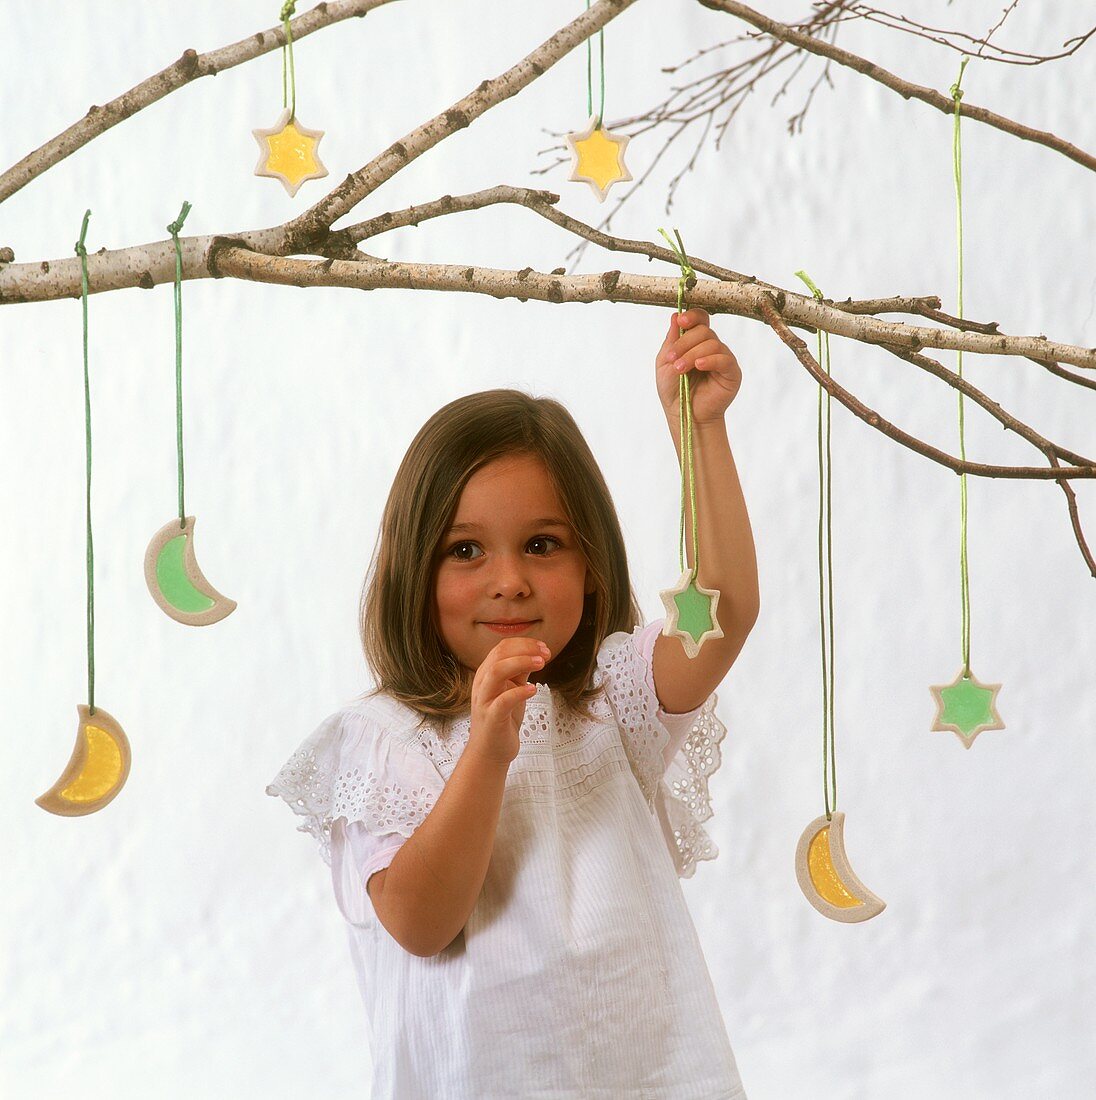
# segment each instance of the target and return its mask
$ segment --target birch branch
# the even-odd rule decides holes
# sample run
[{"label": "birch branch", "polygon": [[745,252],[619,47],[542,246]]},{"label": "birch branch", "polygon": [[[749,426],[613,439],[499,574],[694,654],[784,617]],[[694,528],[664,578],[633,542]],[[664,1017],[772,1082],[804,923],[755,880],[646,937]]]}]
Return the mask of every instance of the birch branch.
[{"label": "birch branch", "polygon": [[337,219],[345,215],[361,201],[408,164],[457,130],[465,128],[492,107],[512,97],[544,73],[569,52],[633,4],[637,0],[598,0],[589,9],[550,37],[529,55],[493,80],[484,80],[473,91],[393,145],[356,172],[349,174],[343,182],[321,200],[286,224],[284,241],[275,251],[282,255],[306,250],[309,243],[326,234]]},{"label": "birch branch", "polygon": [[[380,261],[358,262],[329,259],[313,261],[263,255],[225,242],[215,259],[216,273],[249,280],[304,287],[331,286],[369,290],[391,288],[479,293],[498,298],[583,303],[604,301],[663,306],[676,304],[677,278],[644,276],[615,270],[567,277],[537,272],[530,267],[515,271],[465,265],[419,264]],[[850,313],[802,295],[780,290],[774,299],[786,323],[826,331],[870,344],[892,345],[911,352],[931,347],[994,355],[1011,354],[1096,368],[1096,349],[1082,349],[1036,337],[929,329]],[[690,292],[690,303],[715,314],[731,314],[762,321],[769,292],[751,284],[700,279]],[[662,250],[656,245],[646,246],[652,255]],[[698,261],[689,260],[698,271]]]},{"label": "birch branch", "polygon": [[[291,260],[259,251],[250,242],[278,232],[268,230],[231,236],[211,235],[181,239],[183,279],[227,276],[288,285],[452,290],[554,302],[627,301],[636,304],[667,304],[665,288],[677,281],[612,271],[591,275],[545,275],[528,268],[517,271],[459,265],[389,263],[379,259],[345,260],[329,256],[322,261]],[[1096,370],[1096,348],[1087,349],[1048,340],[1045,336],[1011,336],[968,321],[964,332],[882,320],[872,315],[839,308],[833,302],[762,284],[696,257],[689,257],[695,271],[716,274],[716,279],[698,281],[689,300],[714,314],[725,313],[761,320],[763,295],[772,293],[787,323],[864,342],[919,352],[926,347],[990,355],[1013,355]],[[169,238],[155,244],[88,254],[89,294],[132,287],[148,288],[174,279],[174,247]],[[0,304],[80,296],[80,261],[75,257],[29,264],[0,264]],[[677,264],[670,249],[653,243],[608,237],[563,214],[568,229],[594,235],[614,248]],[[537,212],[544,213],[559,196],[535,191]],[[350,239],[345,232],[330,234],[339,254],[345,254]],[[226,259],[213,254],[235,247],[240,254]],[[500,196],[519,189],[495,189]]]},{"label": "birch branch", "polygon": [[[792,292],[693,256],[694,270],[713,277],[694,286],[691,301],[714,314],[727,313],[767,322],[826,390],[862,419],[905,446],[958,472],[987,476],[1057,480],[1066,493],[1078,541],[1094,576],[1096,571],[1081,532],[1069,478],[1096,476],[1092,461],[1052,443],[1009,414],[977,388],[919,352],[926,347],[999,355],[1021,355],[1084,387],[1094,384],[1059,367],[1061,361],[1090,370],[1096,367],[1096,351],[1048,341],[1045,336],[1010,336],[997,331],[997,323],[955,318],[941,311],[939,296],[897,297],[837,303]],[[480,83],[474,91],[369,162],[302,215],[279,227],[182,239],[182,278],[230,277],[287,285],[460,291],[557,303],[609,301],[672,307],[676,304],[677,277],[650,277],[614,271],[563,278],[564,268],[545,275],[529,267],[514,271],[460,265],[402,264],[366,254],[357,245],[380,232],[503,202],[522,205],[589,243],[677,266],[676,255],[659,244],[612,237],[554,208],[560,197],[550,192],[500,186],[386,213],[338,231],[330,224],[415,158],[504,99],[515,94],[635,0],[601,0],[497,79]],[[791,326],[824,331],[881,347],[948,382],[1045,453],[1053,468],[997,466],[960,461],[890,424],[823,373]],[[104,249],[87,257],[90,293],[129,287],[150,288],[174,278],[174,245],[165,240],[110,252]],[[16,265],[9,249],[0,249],[0,303],[39,301],[80,295],[80,271],[77,257]],[[130,113],[175,89],[158,73],[122,106]],[[300,19],[357,15],[388,0],[322,5]],[[941,329],[883,321],[878,312],[908,312],[944,324]],[[749,10],[731,0],[711,0],[707,6]],[[324,255],[322,261],[290,258],[290,251]],[[49,157],[41,156],[35,171],[44,171]],[[277,30],[267,49],[282,44]],[[122,112],[98,131],[128,116]],[[259,34],[247,50],[264,44]],[[1076,464],[1061,468],[1060,458]]]},{"label": "birch branch", "polygon": [[[0,203],[38,176],[107,130],[196,79],[217,74],[285,45],[285,30],[279,25],[235,43],[203,54],[187,48],[178,60],[102,106],[92,104],[86,116],[20,160],[0,176]],[[351,17],[364,17],[369,11],[394,0],[330,0],[289,21],[294,41]]]},{"label": "birch branch", "polygon": [[[1058,454],[1070,454],[1071,460],[1080,457],[1064,451],[1030,431],[1025,437],[1044,450],[1053,468],[1003,467],[965,461],[946,453],[903,431],[860,402],[822,369],[803,341],[789,330],[773,298],[766,293],[761,304],[762,315],[780,338],[792,351],[820,386],[858,417],[883,434],[922,455],[961,474],[970,473],[983,476],[1043,479],[1056,479],[1065,491],[1073,530],[1091,576],[1096,577],[1096,564],[1084,538],[1077,513],[1075,492],[1065,479],[1071,477],[1096,477],[1096,465],[1089,464],[1066,468],[1059,467]],[[973,387],[957,386],[967,394]],[[970,394],[978,400],[980,390]]]}]

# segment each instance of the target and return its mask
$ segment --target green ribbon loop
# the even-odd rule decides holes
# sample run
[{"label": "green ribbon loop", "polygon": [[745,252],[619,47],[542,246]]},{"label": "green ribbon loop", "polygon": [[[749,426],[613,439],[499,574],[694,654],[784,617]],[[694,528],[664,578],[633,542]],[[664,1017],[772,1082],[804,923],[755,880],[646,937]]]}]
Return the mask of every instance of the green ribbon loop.
[{"label": "green ribbon loop", "polygon": [[[595,128],[601,128],[604,114],[605,94],[604,45],[604,33],[603,28],[598,31],[599,40],[601,84],[600,97],[600,107]],[[587,111],[588,116],[592,114],[592,100],[593,102],[591,47],[588,36],[586,41],[587,63],[588,104]],[[586,0],[586,9],[590,9],[590,0]]]},{"label": "green ribbon loop", "polygon": [[[957,80],[950,89],[954,104],[953,149],[953,165],[956,200],[957,232],[958,302],[958,318],[963,319],[963,259],[961,153],[960,126],[960,102],[963,93],[960,87],[964,69],[970,58],[963,55]],[[966,472],[960,474],[961,500],[961,545],[960,554],[963,676],[970,678],[970,605],[967,545],[967,493]],[[963,393],[958,392],[958,413],[961,460],[966,461]],[[963,376],[962,359],[963,353],[960,348],[957,353],[959,378]]]},{"label": "green ribbon loop", "polygon": [[172,235],[176,257],[174,290],[175,336],[176,361],[177,455],[178,506],[181,529],[185,528],[184,484],[182,389],[182,306],[181,293],[182,271],[182,253],[179,237],[179,233],[192,207],[190,203],[184,200],[178,218],[166,227]]},{"label": "green ribbon loop", "polygon": [[[685,506],[686,482],[691,506],[693,554],[692,578],[697,577],[699,566],[699,545],[693,451],[691,391],[688,377],[689,371],[679,374],[679,431],[684,459],[682,466],[681,501],[679,536],[679,568],[683,574],[686,568],[685,546]],[[678,315],[686,311],[686,292],[696,286],[697,278],[686,254],[678,230],[674,230],[676,244],[661,227],[660,232],[675,253],[681,270],[677,288]],[[686,331],[679,325],[679,339]]]},{"label": "green ribbon loop", "polygon": [[[835,677],[833,621],[832,524],[830,392],[825,390],[825,448],[823,452],[823,386],[819,382],[817,415],[819,484],[818,525],[819,594],[823,707],[823,785],[827,820],[831,820],[837,803],[837,788],[834,740],[834,681]],[[818,360],[826,374],[830,376],[829,334],[816,327],[818,342]],[[805,272],[801,270],[795,273],[810,289],[816,300],[822,301],[823,293]],[[823,525],[826,530],[825,553],[823,547]]]},{"label": "green ribbon loop", "polygon": [[279,18],[282,23],[286,41],[282,53],[283,87],[283,108],[290,105],[287,93],[286,72],[286,59],[288,55],[289,85],[291,91],[292,105],[290,121],[295,119],[296,96],[295,91],[295,73],[293,57],[293,45],[290,19],[295,13],[295,0],[288,0],[282,5]]},{"label": "green ribbon loop", "polygon": [[84,215],[79,239],[73,247],[81,262],[81,286],[83,333],[83,353],[85,409],[86,467],[86,557],[87,579],[87,655],[89,715],[95,715],[94,696],[94,623],[93,544],[91,518],[91,487],[92,453],[90,390],[88,363],[88,284],[86,235],[91,212],[89,208]]}]

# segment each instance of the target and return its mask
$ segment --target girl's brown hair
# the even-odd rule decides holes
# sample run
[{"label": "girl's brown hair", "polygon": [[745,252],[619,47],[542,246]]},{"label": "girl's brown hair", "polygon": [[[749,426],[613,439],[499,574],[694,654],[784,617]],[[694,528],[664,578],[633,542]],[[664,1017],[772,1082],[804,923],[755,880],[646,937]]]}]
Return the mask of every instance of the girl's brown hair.
[{"label": "girl's brown hair", "polygon": [[364,697],[384,692],[427,717],[453,718],[469,707],[474,671],[464,668],[446,649],[436,625],[434,583],[440,544],[455,515],[464,485],[477,470],[499,457],[528,454],[541,459],[551,476],[595,582],[595,591],[586,595],[582,620],[570,642],[551,662],[541,679],[557,689],[568,705],[590,718],[586,703],[600,692],[588,686],[601,642],[607,635],[643,624],[643,616],[631,586],[624,543],[615,507],[599,466],[571,413],[558,401],[512,389],[495,389],[463,396],[438,409],[419,430],[398,468],[384,509],[377,544],[363,588],[360,611],[360,632],[364,653],[378,686]]}]

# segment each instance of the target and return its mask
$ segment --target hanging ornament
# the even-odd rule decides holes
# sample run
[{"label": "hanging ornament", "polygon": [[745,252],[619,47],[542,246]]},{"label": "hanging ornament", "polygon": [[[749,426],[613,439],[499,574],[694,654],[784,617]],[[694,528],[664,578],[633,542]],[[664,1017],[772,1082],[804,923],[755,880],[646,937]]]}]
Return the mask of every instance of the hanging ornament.
[{"label": "hanging ornament", "polygon": [[814,907],[825,916],[838,921],[853,923],[867,920],[877,915],[885,908],[885,903],[864,886],[852,870],[845,853],[843,836],[844,812],[835,811],[830,815],[822,815],[814,820],[801,835],[796,851],[796,875],[803,893]]},{"label": "hanging ornament", "polygon": [[94,705],[94,623],[93,546],[91,519],[91,417],[88,363],[88,330],[87,315],[88,283],[85,239],[91,210],[84,214],[80,237],[74,249],[81,259],[86,452],[86,526],[88,705],[78,704],[78,725],[75,744],[66,768],[50,789],[34,801],[44,810],[62,816],[82,816],[102,809],[119,793],[129,774],[131,758],[129,741],[122,727],[110,714]]},{"label": "hanging ornament", "polygon": [[[290,196],[294,196],[304,181],[325,177],[329,173],[319,158],[318,145],[325,131],[309,129],[297,121],[295,113],[295,85],[290,18],[295,13],[295,2],[291,0],[283,5],[280,14],[285,36],[282,54],[283,68],[283,111],[275,125],[268,129],[256,129],[252,131],[260,147],[260,155],[255,174],[280,180]],[[287,56],[291,96],[287,95],[286,79]]]},{"label": "hanging ornament", "polygon": [[629,139],[626,135],[612,133],[602,127],[605,96],[603,30],[599,30],[601,81],[601,104],[599,112],[595,115],[592,108],[591,44],[587,38],[588,115],[589,119],[586,130],[566,134],[572,158],[572,170],[569,180],[588,183],[600,202],[604,202],[611,184],[634,179],[624,163],[624,155]]},{"label": "hanging ornament", "polygon": [[957,734],[965,747],[969,748],[978,734],[984,730],[1001,729],[1005,728],[995,705],[996,697],[1002,684],[983,684],[968,670],[960,670],[956,679],[949,685],[937,685],[929,687],[938,706],[932,727],[933,731],[951,730]]},{"label": "hanging ornament", "polygon": [[[962,666],[951,684],[931,685],[930,690],[937,705],[931,731],[953,731],[965,747],[969,749],[981,731],[1006,728],[994,704],[1002,684],[984,684],[975,677],[970,666],[970,611],[967,548],[967,497],[966,472],[960,474],[961,498],[961,550],[960,555],[962,622]],[[950,88],[954,103],[953,162],[957,212],[958,276],[958,318],[963,319],[963,265],[960,119],[959,104],[963,94],[960,86],[964,68],[970,58],[964,55],[961,62],[958,79]],[[960,390],[958,397],[960,452],[962,461],[966,460],[965,447],[963,394]],[[958,374],[962,379],[962,349],[957,352]]]},{"label": "hanging ornament", "polygon": [[[705,641],[724,637],[717,615],[719,590],[702,587],[697,580],[699,565],[699,544],[692,441],[691,390],[687,371],[679,375],[679,423],[683,457],[679,541],[679,566],[682,571],[676,586],[659,593],[666,611],[662,635],[679,637],[688,656],[695,659]],[[660,228],[662,234],[676,254],[682,271],[678,281],[678,315],[684,312],[686,290],[696,286],[696,277],[684,250],[679,233],[675,228],[676,243]],[[686,569],[684,548],[685,536],[685,492],[686,480],[691,503],[693,566]],[[684,329],[679,326],[679,338],[684,335]]]},{"label": "hanging ornament", "polygon": [[181,302],[182,258],[179,234],[192,205],[184,200],[178,219],[167,227],[173,238],[176,260],[174,291],[175,323],[178,498],[179,516],[163,526],[153,537],[146,550],[144,564],[145,578],[151,595],[160,608],[173,619],[188,625],[207,625],[223,619],[235,609],[236,603],[221,594],[209,584],[197,564],[194,548],[195,517],[185,515],[184,495],[183,425],[182,402],[182,307]]},{"label": "hanging ornament", "polygon": [[[853,872],[845,853],[843,831],[845,815],[835,809],[837,792],[834,741],[834,675],[833,608],[830,413],[830,395],[827,390],[825,404],[825,447],[823,451],[823,386],[819,383],[817,412],[819,487],[818,559],[823,695],[823,778],[825,813],[810,823],[800,837],[795,858],[796,876],[805,897],[823,915],[840,922],[861,922],[875,916],[885,908],[885,902],[867,889]],[[830,373],[828,334],[818,329],[818,360],[828,377]],[[822,292],[802,269],[795,274],[808,285],[817,301],[822,299]],[[824,525],[827,533],[824,547],[822,533]]]}]

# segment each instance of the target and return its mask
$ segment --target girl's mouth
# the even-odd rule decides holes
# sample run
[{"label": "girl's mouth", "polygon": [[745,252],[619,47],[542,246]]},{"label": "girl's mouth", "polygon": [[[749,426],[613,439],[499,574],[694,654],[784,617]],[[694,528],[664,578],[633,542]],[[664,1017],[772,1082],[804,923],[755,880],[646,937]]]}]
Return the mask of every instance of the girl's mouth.
[{"label": "girl's mouth", "polygon": [[532,620],[523,622],[511,624],[485,622],[482,624],[497,633],[507,635],[516,634],[520,633],[535,624],[536,620]]}]

